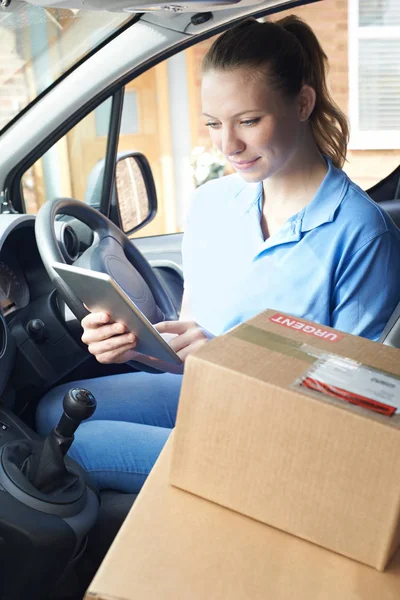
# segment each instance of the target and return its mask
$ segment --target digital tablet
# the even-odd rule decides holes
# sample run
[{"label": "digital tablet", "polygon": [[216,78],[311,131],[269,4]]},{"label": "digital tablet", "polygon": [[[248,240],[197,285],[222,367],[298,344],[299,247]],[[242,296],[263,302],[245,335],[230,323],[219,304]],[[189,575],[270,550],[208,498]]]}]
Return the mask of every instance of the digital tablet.
[{"label": "digital tablet", "polygon": [[133,349],[142,354],[175,364],[182,364],[181,360],[146,317],[137,307],[120,286],[107,274],[56,262],[50,265],[72,290],[81,301],[92,312],[106,311],[113,321],[123,323],[129,331],[137,335],[137,346]]}]

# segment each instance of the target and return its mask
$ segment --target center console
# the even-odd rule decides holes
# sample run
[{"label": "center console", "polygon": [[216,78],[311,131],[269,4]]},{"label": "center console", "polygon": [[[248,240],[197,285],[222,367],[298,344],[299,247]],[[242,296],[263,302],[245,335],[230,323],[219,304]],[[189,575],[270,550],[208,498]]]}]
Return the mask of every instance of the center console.
[{"label": "center console", "polygon": [[64,398],[64,412],[58,424],[45,439],[39,437],[6,408],[0,407],[0,599],[5,600],[45,600],[56,586],[68,567],[76,561],[84,550],[88,532],[96,521],[99,507],[98,495],[91,486],[84,470],[66,454],[74,438],[74,433],[80,422],[93,414],[96,404],[94,397],[86,390],[76,388],[69,391]]}]

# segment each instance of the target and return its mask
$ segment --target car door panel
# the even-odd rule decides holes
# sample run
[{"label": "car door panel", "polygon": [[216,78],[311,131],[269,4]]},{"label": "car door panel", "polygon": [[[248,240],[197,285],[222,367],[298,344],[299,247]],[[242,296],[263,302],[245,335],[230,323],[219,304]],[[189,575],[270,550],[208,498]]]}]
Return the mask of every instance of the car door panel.
[{"label": "car door panel", "polygon": [[157,275],[161,280],[167,289],[176,308],[179,314],[181,305],[183,292],[183,281],[182,258],[181,250],[183,233],[137,238],[133,240],[136,245],[153,267]]}]

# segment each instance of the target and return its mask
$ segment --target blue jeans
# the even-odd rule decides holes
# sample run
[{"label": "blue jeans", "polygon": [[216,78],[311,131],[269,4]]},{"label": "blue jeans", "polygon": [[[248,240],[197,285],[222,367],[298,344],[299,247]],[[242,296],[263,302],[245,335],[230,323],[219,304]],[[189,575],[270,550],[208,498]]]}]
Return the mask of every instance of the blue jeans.
[{"label": "blue jeans", "polygon": [[76,432],[74,441],[69,451],[69,456],[83,466],[98,489],[112,489],[132,493],[139,491],[175,425],[176,414],[182,379],[182,375],[168,374],[150,374],[143,371],[68,383],[57,387],[48,392],[41,400],[37,409],[36,422],[37,431],[42,435],[46,435],[58,422],[63,410],[62,403],[65,392],[74,387],[82,387],[91,391],[97,399],[97,408],[93,416],[81,424]]}]

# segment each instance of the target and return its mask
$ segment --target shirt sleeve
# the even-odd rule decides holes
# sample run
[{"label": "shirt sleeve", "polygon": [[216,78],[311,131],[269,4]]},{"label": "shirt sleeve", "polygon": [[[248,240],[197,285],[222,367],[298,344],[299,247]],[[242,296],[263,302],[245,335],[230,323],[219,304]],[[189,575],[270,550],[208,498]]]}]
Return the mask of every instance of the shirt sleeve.
[{"label": "shirt sleeve", "polygon": [[400,300],[400,243],[390,232],[386,231],[363,245],[340,267],[335,279],[332,298],[331,327],[377,341],[396,306]]}]

